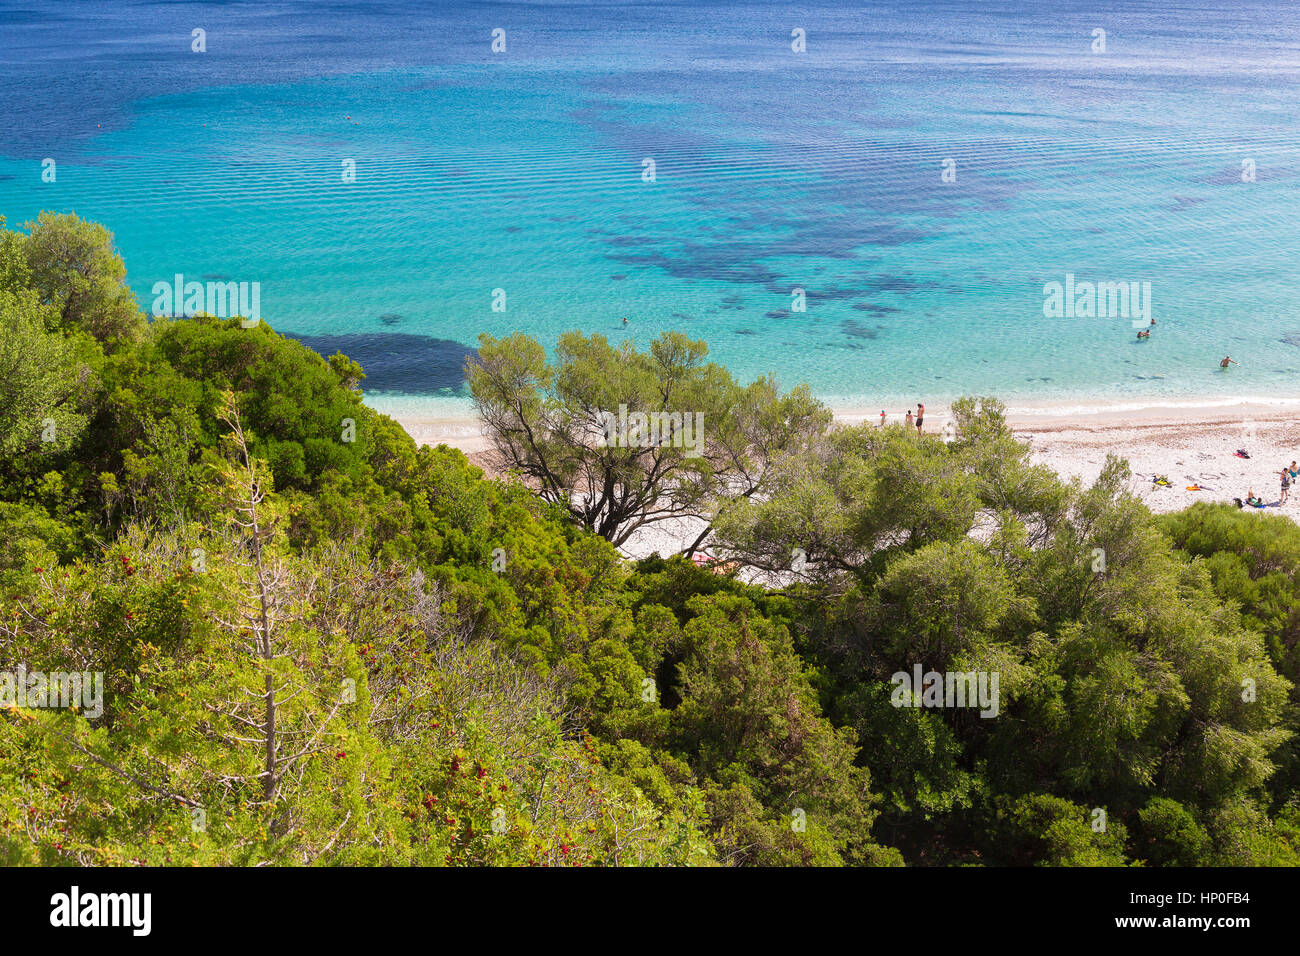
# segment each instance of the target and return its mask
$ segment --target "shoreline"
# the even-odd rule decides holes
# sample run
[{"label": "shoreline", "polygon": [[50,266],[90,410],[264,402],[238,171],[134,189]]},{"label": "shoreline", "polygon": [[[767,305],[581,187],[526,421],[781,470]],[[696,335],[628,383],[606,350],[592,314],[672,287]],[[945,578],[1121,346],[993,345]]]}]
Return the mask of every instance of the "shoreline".
[{"label": "shoreline", "polygon": [[[1078,476],[1086,485],[1097,478],[1109,453],[1128,460],[1131,471],[1130,489],[1156,513],[1179,511],[1199,500],[1232,503],[1234,497],[1245,498],[1251,488],[1268,504],[1264,509],[1246,509],[1300,520],[1300,499],[1291,497],[1281,505],[1279,469],[1300,458],[1300,399],[1266,400],[1246,398],[1179,402],[1160,399],[1145,403],[1119,401],[1083,403],[1075,400],[1009,404],[1006,416],[1014,434],[1031,445],[1031,462],[1046,465],[1066,480]],[[490,476],[498,474],[491,445],[475,416],[414,415],[389,413],[419,444],[445,444],[459,449]],[[678,551],[699,529],[659,526],[644,530],[622,550],[630,558]],[[835,424],[878,423],[880,409],[832,407]],[[948,405],[926,407],[925,431],[938,435],[949,418]],[[888,424],[901,423],[904,413],[886,405]],[[1168,475],[1170,486],[1159,486],[1151,482],[1154,475]],[[1243,460],[1233,453],[1244,447],[1252,457]],[[1206,490],[1187,490],[1194,483]]]},{"label": "shoreline", "polygon": [[[1252,427],[1300,423],[1300,399],[1262,399],[1254,396],[1238,398],[1209,398],[1201,400],[1103,400],[1087,402],[1074,399],[1045,400],[1040,402],[1018,402],[1006,405],[1006,418],[1016,435],[1154,427],[1178,429],[1217,426],[1227,429],[1238,427],[1245,443]],[[482,433],[480,421],[464,403],[455,413],[427,412],[414,407],[398,408],[390,400],[367,405],[397,421],[419,444],[446,444],[472,454],[490,449],[490,442]],[[880,408],[872,405],[830,405],[835,424],[879,423]],[[939,433],[951,416],[948,404],[927,405],[926,433]],[[905,412],[885,404],[888,424],[902,423]]]}]

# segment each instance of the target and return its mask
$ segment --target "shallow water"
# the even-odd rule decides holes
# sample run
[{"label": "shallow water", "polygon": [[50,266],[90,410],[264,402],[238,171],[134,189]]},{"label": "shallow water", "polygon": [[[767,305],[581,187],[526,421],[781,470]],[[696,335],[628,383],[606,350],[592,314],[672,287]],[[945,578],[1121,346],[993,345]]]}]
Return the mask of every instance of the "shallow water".
[{"label": "shallow water", "polygon": [[[707,340],[712,357],[745,379],[770,371],[841,406],[943,400],[968,392],[1080,402],[1300,395],[1300,315],[1293,306],[1300,211],[1300,112],[1296,108],[1300,14],[1288,3],[1120,4],[1124,11],[1098,15],[1087,5],[926,2],[851,8],[823,1],[792,10],[756,4],[365,4],[178,7],[122,2],[0,12],[0,210],[14,226],[44,209],[73,210],[114,230],[142,307],[152,307],[154,282],[186,279],[260,282],[262,315],[278,329],[363,361],[368,392],[386,407],[464,410],[458,369],[479,335],[525,330],[548,344],[569,328],[642,343],[670,328]],[[1137,343],[1129,317],[1044,317],[1044,283],[1087,280],[1150,283],[1153,337]],[[194,27],[206,29],[207,53],[190,52]],[[56,159],[57,181],[42,182],[42,159]],[[494,27],[506,30],[506,52],[491,52]],[[1092,53],[1094,28],[1106,29],[1106,53]],[[792,29],[805,30],[807,52],[792,52]],[[1226,352],[1242,363],[1224,375],[1216,366]],[[355,161],[356,182],[343,182],[343,161]],[[495,289],[505,290],[505,311],[492,311]]]}]

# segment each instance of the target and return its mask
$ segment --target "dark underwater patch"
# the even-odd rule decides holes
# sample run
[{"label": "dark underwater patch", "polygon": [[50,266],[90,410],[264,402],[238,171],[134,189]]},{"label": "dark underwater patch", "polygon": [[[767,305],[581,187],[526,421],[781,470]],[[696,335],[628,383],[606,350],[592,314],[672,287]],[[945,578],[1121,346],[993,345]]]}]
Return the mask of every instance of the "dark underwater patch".
[{"label": "dark underwater patch", "polygon": [[878,329],[864,326],[860,323],[853,319],[845,319],[840,323],[840,327],[843,332],[851,338],[868,339],[876,340],[879,336]]},{"label": "dark underwater patch", "polygon": [[374,333],[368,334],[316,335],[290,336],[327,358],[338,351],[362,365],[366,375],[361,386],[367,391],[392,391],[410,394],[433,394],[448,390],[461,391],[464,385],[464,367],[466,358],[476,353],[474,349],[455,341],[405,333]]}]

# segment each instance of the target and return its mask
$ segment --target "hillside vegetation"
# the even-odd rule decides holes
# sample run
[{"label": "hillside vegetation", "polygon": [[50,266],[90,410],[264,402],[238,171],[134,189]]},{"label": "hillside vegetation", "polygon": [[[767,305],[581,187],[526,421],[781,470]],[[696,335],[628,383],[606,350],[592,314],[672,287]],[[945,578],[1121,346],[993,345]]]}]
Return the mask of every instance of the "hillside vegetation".
[{"label": "hillside vegetation", "polygon": [[[870,427],[835,429],[803,388],[783,396],[767,379],[743,388],[704,360],[703,344],[668,336],[646,357],[574,335],[551,367],[542,349],[486,341],[471,381],[516,440],[540,420],[550,431],[518,446],[522,477],[490,481],[456,449],[417,447],[396,423],[362,404],[363,369],[237,319],[148,320],[139,313],[107,231],[69,216],[46,214],[22,231],[0,231],[0,671],[103,673],[102,711],[21,705],[0,710],[0,863],[54,865],[1118,865],[1300,865],[1299,730],[1300,530],[1290,522],[1205,505],[1158,519],[1124,490],[1125,464],[1114,460],[1090,488],[1031,465],[991,398],[958,402],[956,440]],[[555,411],[615,400],[614,385],[668,408],[732,416],[702,458],[671,457],[681,479],[663,479],[634,448],[575,457]],[[627,563],[614,547],[619,529],[575,510],[569,488],[606,479],[708,519],[712,569],[680,556]],[[923,671],[996,673],[1000,697],[995,717],[967,707],[899,707],[891,675]],[[787,571],[777,587],[745,584],[739,571]],[[646,510],[625,495],[620,522],[636,522]]]}]

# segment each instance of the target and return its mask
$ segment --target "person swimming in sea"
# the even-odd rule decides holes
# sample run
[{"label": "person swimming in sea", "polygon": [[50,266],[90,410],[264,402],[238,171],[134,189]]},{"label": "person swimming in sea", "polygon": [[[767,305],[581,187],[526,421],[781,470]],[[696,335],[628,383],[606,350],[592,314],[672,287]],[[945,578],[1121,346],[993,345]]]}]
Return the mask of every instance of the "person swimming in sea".
[{"label": "person swimming in sea", "polygon": [[1220,365],[1221,368],[1226,369],[1229,367],[1229,364],[1240,364],[1233,360],[1232,360],[1230,356],[1227,356],[1221,360]]},{"label": "person swimming in sea", "polygon": [[1136,335],[1138,340],[1144,340],[1150,338],[1150,330],[1139,330]]}]

